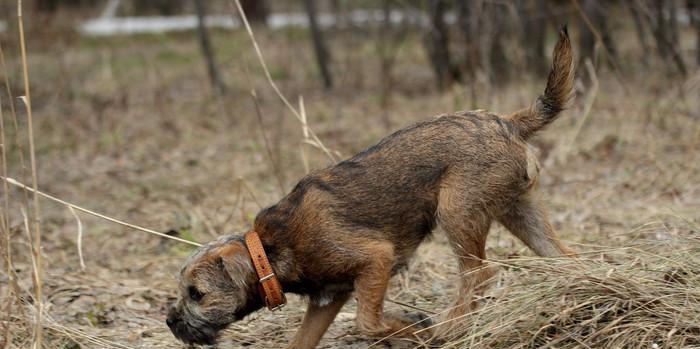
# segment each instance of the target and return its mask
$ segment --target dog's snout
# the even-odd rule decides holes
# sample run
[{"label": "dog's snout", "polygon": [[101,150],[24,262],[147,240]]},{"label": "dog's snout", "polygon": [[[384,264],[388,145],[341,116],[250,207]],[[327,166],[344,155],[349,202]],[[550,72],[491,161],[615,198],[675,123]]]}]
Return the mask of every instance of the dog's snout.
[{"label": "dog's snout", "polygon": [[172,306],[169,310],[166,320],[166,323],[168,327],[172,329],[180,320],[176,307]]},{"label": "dog's snout", "polygon": [[177,323],[177,319],[176,318],[172,316],[168,316],[166,320],[166,323],[169,328],[171,328]]},{"label": "dog's snout", "polygon": [[197,320],[194,325],[190,323],[187,317],[182,317],[175,309],[171,309],[165,321],[165,322],[175,337],[188,344],[200,344],[211,345],[216,343],[217,334],[223,327]]}]

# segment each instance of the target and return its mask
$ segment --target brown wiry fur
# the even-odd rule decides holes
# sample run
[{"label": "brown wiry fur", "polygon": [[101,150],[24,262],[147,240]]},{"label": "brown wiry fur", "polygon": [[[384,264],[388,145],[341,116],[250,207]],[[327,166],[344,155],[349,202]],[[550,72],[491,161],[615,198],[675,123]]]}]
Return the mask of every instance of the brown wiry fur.
[{"label": "brown wiry fur", "polygon": [[[368,336],[385,336],[412,324],[412,318],[383,314],[383,302],[390,277],[404,267],[418,246],[439,224],[446,233],[459,263],[461,288],[454,307],[448,312],[448,319],[458,318],[473,309],[473,296],[493,272],[482,268],[486,238],[493,220],[501,223],[541,257],[574,254],[559,241],[533,189],[538,173],[538,166],[526,142],[527,138],[554,120],[571,96],[573,73],[571,45],[566,31],[562,30],[554,52],[553,63],[544,94],[531,107],[505,117],[484,111],[464,112],[446,115],[402,129],[354,157],[308,175],[286,196],[275,205],[259,212],[254,224],[285,292],[297,293],[309,297],[309,307],[300,329],[289,348],[313,348],[353,291],[358,301],[357,328]],[[168,318],[168,324],[178,338],[191,343],[213,343],[220,329],[263,306],[253,268],[241,239],[237,237],[227,237],[202,247],[186,262],[181,274],[181,296]],[[437,330],[438,335],[448,335],[450,328],[448,323]]]}]

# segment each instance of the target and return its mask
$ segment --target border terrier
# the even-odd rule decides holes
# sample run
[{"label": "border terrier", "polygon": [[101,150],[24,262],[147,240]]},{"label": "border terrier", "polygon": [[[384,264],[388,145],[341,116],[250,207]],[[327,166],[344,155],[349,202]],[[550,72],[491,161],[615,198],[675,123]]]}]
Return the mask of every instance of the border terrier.
[{"label": "border terrier", "polygon": [[[481,110],[444,115],[401,129],[353,157],[306,176],[278,203],[261,211],[256,217],[252,231],[257,233],[274,274],[263,277],[242,236],[226,236],[199,248],[186,261],[180,273],[180,297],[171,309],[166,322],[176,337],[187,343],[214,344],[221,329],[270,303],[267,286],[261,287],[269,277],[285,292],[308,297],[308,309],[289,347],[300,349],[314,348],[347,300],[354,294],[357,300],[356,326],[361,333],[374,337],[406,332],[414,322],[410,316],[384,314],[383,304],[390,278],[407,264],[415,250],[438,225],[445,231],[459,265],[460,285],[455,305],[446,314],[447,320],[458,318],[473,309],[477,290],[492,274],[484,266],[486,237],[493,221],[499,222],[539,256],[575,255],[557,237],[534,190],[540,168],[525,141],[554,121],[570,100],[574,76],[571,44],[565,27],[560,31],[544,93],[528,108],[503,116]],[[437,327],[435,336],[448,334],[451,328]]]}]

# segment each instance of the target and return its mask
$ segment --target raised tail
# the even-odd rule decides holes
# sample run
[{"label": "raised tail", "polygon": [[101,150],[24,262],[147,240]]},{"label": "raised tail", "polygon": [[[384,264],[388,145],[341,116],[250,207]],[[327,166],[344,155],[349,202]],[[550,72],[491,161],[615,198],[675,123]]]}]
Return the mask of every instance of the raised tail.
[{"label": "raised tail", "polygon": [[553,61],[549,74],[544,94],[539,96],[534,105],[506,117],[510,121],[514,128],[523,139],[527,139],[532,136],[535,132],[543,128],[556,119],[560,112],[565,109],[572,95],[574,75],[574,69],[572,49],[566,26],[564,26],[559,33],[559,38],[553,52]]}]

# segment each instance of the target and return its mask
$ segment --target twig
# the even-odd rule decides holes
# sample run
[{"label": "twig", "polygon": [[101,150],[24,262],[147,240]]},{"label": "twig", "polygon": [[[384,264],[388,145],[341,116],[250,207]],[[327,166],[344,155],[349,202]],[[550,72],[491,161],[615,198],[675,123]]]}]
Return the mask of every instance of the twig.
[{"label": "twig", "polygon": [[83,257],[82,248],[82,244],[83,228],[82,223],[79,217],[75,211],[72,206],[68,206],[69,209],[72,214],[76,220],[77,224],[78,231],[77,240],[77,246],[81,270],[83,271],[86,269]]},{"label": "twig", "polygon": [[202,246],[199,243],[172,236],[150,229],[142,227],[116,219],[73,204],[43,192],[31,188],[11,178],[4,177],[0,177],[2,179],[8,183],[21,188],[37,194],[47,199],[75,209],[82,212],[98,217],[111,222],[144,232],[164,238],[169,239],[196,246]]},{"label": "twig", "polygon": [[243,177],[239,177],[239,180],[241,184],[249,194],[254,201],[261,210],[263,207],[259,200],[257,198],[254,192],[250,186],[248,184]]},{"label": "twig", "polygon": [[608,48],[605,44],[600,33],[590,20],[581,7],[578,0],[571,0],[571,1],[579,14],[588,28],[593,34],[595,38],[597,43],[602,47],[605,54],[607,58],[610,62],[612,66],[618,81],[621,85],[625,94],[625,95],[629,96],[630,93],[628,89],[625,81],[621,73],[621,71],[616,61],[613,57]]},{"label": "twig", "polygon": [[261,134],[263,138],[267,156],[271,166],[272,171],[273,171],[279,187],[281,194],[284,195],[286,191],[284,187],[284,181],[282,177],[282,172],[277,159],[273,156],[272,147],[265,129],[260,105],[256,90],[253,87],[246,64],[245,74],[250,90],[250,94],[253,101],[258,122]]},{"label": "twig", "polygon": [[213,238],[217,238],[218,236],[217,231],[206,216],[198,207],[193,210],[193,214],[200,219],[209,233]]},{"label": "twig", "polygon": [[[239,13],[243,23],[254,47],[258,60],[264,72],[268,82],[271,87],[283,103],[293,114],[299,122],[304,122],[301,113],[295,109],[289,101],[282,93],[274,81],[268,68],[253,32],[250,26],[246,15],[241,5],[239,0],[229,0],[229,4],[231,5],[231,11],[233,14],[234,10],[231,1],[235,2],[236,7]],[[327,149],[313,131],[309,127],[308,131],[311,137],[314,141],[313,143],[309,143],[322,150],[332,162],[337,162],[337,158]]]},{"label": "twig", "polygon": [[40,349],[43,344],[43,338],[41,322],[41,318],[43,310],[41,274],[42,276],[41,263],[41,242],[40,205],[36,193],[38,185],[35,154],[31,100],[28,69],[23,21],[22,0],[17,0],[18,24],[24,84],[24,90],[25,94],[22,99],[26,106],[27,112],[27,123],[30,152],[30,160],[32,179],[32,184],[35,194],[33,195],[34,237],[33,252],[35,260],[35,272],[34,287],[37,307],[36,320],[34,331],[33,349]]},{"label": "twig", "polygon": [[388,302],[404,307],[419,311],[433,315],[437,314],[436,312],[432,311],[422,308],[406,303],[402,302],[392,299],[387,299]]},{"label": "twig", "polygon": [[332,154],[330,150],[325,146],[313,131],[308,125],[305,106],[303,96],[299,95],[300,114],[302,117],[305,128],[305,138],[304,143],[309,144],[323,151],[333,162],[337,161],[336,157]]},{"label": "twig", "polygon": [[586,58],[585,63],[586,69],[591,79],[592,83],[588,96],[585,103],[583,112],[581,117],[580,117],[571,137],[568,137],[569,140],[567,146],[563,148],[561,160],[565,161],[570,153],[574,143],[581,131],[583,126],[589,117],[598,92],[599,84],[598,78],[590,58]]},{"label": "twig", "polygon": [[242,8],[239,0],[233,0],[241,17],[248,34],[252,42],[257,56],[259,61],[264,71],[269,84],[288,109],[290,109],[297,119],[301,120],[301,116],[281,92],[272,78],[268,68],[258,44],[255,38],[252,30],[247,19],[247,16]]},{"label": "twig", "polygon": [[[4,82],[7,95],[8,95],[13,127],[15,144],[18,150],[18,154],[21,172],[24,179],[26,177],[26,171],[27,171],[22,144],[19,137],[19,127],[13,95],[6,64],[2,45],[0,42],[0,66],[4,74]],[[28,191],[24,190],[23,193],[23,198],[25,206],[29,206]]]}]

